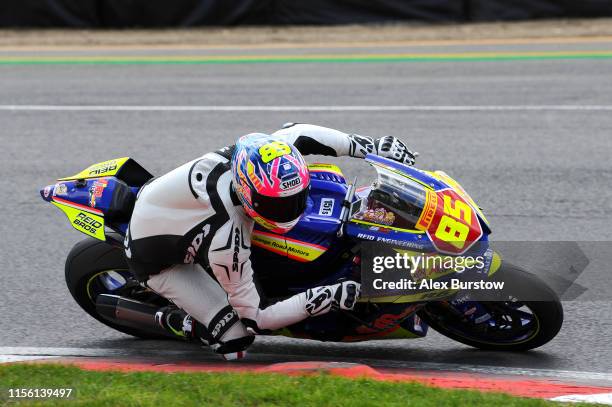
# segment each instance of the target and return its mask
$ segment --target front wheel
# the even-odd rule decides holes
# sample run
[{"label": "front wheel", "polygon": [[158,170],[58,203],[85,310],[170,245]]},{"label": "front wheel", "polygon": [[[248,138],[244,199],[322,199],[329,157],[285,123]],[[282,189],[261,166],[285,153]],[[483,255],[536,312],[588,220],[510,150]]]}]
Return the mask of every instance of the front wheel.
[{"label": "front wheel", "polygon": [[[563,310],[559,298],[547,285],[534,275],[505,262],[494,276],[502,276],[505,282],[504,295],[507,301],[483,302],[473,302],[473,308],[478,310],[478,317],[469,317],[452,302],[430,302],[419,312],[419,316],[435,330],[447,337],[470,346],[486,350],[525,351],[542,346],[554,338],[560,330],[563,322]],[[529,287],[531,292],[538,292],[539,301],[521,300],[522,287]]]}]

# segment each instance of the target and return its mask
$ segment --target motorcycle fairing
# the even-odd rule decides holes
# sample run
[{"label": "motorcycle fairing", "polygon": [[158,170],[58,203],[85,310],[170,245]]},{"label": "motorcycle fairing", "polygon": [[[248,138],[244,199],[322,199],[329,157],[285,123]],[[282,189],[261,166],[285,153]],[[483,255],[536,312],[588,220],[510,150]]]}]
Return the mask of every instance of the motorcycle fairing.
[{"label": "motorcycle fairing", "polygon": [[[402,234],[390,240],[401,240],[400,245],[410,247],[427,246],[426,239],[435,251],[446,254],[459,255],[466,253],[479,241],[487,241],[486,236],[490,230],[479,209],[459,184],[447,175],[441,172],[434,177],[429,173],[376,155],[368,155],[365,160],[376,168],[380,179],[370,189],[358,191],[358,197],[362,199],[360,207],[353,211],[347,227],[348,234],[364,240],[389,241],[381,233]],[[421,236],[423,232],[427,234],[425,239]],[[421,214],[416,218],[417,210]]]},{"label": "motorcycle fairing", "polygon": [[325,341],[350,342],[356,342],[377,339],[412,339],[426,336],[429,326],[417,316],[416,312],[419,308],[417,304],[395,303],[389,303],[380,305],[375,305],[378,309],[369,314],[366,321],[367,325],[359,323],[342,313],[329,313],[322,316],[309,318],[291,326],[275,332],[284,336]]},{"label": "motorcycle fairing", "polygon": [[58,179],[58,181],[63,181],[98,178],[114,176],[118,179],[123,181],[131,187],[141,187],[154,176],[150,173],[134,160],[128,157],[123,157],[105,161],[91,165],[82,171],[72,176]]},{"label": "motorcycle fairing", "polygon": [[[104,225],[124,233],[130,218],[138,187],[129,187],[122,181],[112,176],[108,177],[60,181],[54,185],[50,185],[41,190],[41,195],[44,200],[52,203],[64,212],[75,229],[100,240],[105,240],[104,231]],[[81,218],[85,215],[74,212],[75,208],[82,212],[94,215],[97,223],[88,226],[95,227],[91,231],[89,227],[78,227],[77,217]],[[96,226],[99,222],[102,226]]]},{"label": "motorcycle fairing", "polygon": [[490,233],[490,225],[484,214],[480,208],[472,198],[458,182],[443,171],[437,170],[432,172],[430,171],[423,171],[427,174],[445,183],[460,195],[464,199],[469,203],[476,212],[480,220],[484,223],[483,227],[489,230],[487,233]]},{"label": "motorcycle fairing", "polygon": [[153,176],[135,161],[128,157],[122,157],[95,164],[72,176],[58,179],[58,183],[46,186],[39,192],[45,201],[50,202],[64,212],[75,229],[100,240],[106,240],[104,230],[105,226],[121,233],[125,234],[134,203],[135,197],[141,187]]},{"label": "motorcycle fairing", "polygon": [[58,179],[58,181],[62,181],[93,178],[108,176],[113,176],[117,174],[121,168],[129,159],[129,157],[123,157],[121,158],[117,158],[94,164],[88,167],[80,172],[76,174],[71,176]]},{"label": "motorcycle fairing", "polygon": [[449,188],[454,190],[461,196],[471,205],[478,215],[479,219],[483,224],[490,234],[490,226],[482,211],[475,202],[460,184],[454,179],[444,172],[439,170],[433,171],[428,171],[422,170],[382,157],[376,155],[368,154],[365,160],[371,164],[375,164],[383,166],[388,169],[422,184],[426,188],[438,191]]},{"label": "motorcycle fairing", "polygon": [[462,255],[472,248],[480,240],[484,233],[483,228],[477,214],[472,206],[460,195],[454,190],[450,188],[445,188],[429,195],[437,197],[430,202],[430,207],[425,207],[423,213],[430,209],[433,215],[422,226],[416,225],[426,231],[428,236],[437,250],[442,253],[457,255]]},{"label": "motorcycle fairing", "polygon": [[105,241],[106,239],[104,228],[105,223],[102,211],[68,201],[60,198],[54,197],[51,203],[64,212],[73,227],[77,230],[85,234],[100,240]]}]

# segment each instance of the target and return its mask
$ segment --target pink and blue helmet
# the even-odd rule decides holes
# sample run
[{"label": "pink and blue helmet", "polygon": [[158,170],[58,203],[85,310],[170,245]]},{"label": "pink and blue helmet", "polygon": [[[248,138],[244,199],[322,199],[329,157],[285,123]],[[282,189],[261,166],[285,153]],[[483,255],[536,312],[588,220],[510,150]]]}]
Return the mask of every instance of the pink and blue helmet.
[{"label": "pink and blue helmet", "polygon": [[248,215],[265,228],[277,233],[285,233],[292,229],[299,220],[305,209],[310,185],[310,180],[308,168],[300,152],[292,144],[265,134],[253,133],[241,137],[237,142],[232,161],[233,185],[235,191]]}]

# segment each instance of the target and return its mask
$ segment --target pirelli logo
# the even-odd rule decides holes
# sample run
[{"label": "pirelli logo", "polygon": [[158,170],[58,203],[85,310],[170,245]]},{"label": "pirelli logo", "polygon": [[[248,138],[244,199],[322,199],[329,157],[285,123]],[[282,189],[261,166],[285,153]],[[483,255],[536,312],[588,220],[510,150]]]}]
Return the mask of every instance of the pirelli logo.
[{"label": "pirelli logo", "polygon": [[435,214],[438,203],[438,197],[436,193],[430,190],[426,190],[426,201],[422,212],[415,226],[419,230],[427,230],[431,223]]}]

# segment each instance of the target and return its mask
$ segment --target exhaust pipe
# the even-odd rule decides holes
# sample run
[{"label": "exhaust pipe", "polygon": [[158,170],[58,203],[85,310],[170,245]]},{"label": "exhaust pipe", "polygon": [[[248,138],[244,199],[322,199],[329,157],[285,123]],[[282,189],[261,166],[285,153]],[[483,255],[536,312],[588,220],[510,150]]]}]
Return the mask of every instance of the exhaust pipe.
[{"label": "exhaust pipe", "polygon": [[169,332],[156,322],[155,316],[159,308],[156,306],[116,295],[104,294],[97,295],[95,306],[98,314],[108,321],[121,326],[140,330],[148,334],[176,339],[177,336]]}]

